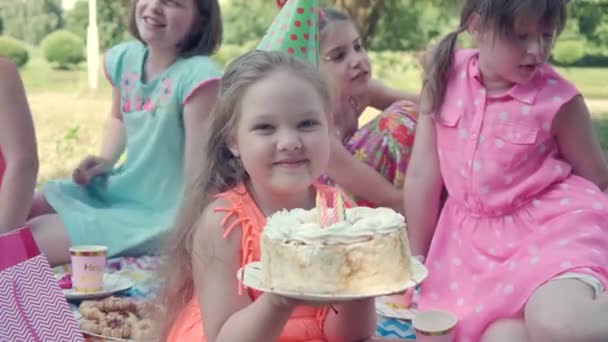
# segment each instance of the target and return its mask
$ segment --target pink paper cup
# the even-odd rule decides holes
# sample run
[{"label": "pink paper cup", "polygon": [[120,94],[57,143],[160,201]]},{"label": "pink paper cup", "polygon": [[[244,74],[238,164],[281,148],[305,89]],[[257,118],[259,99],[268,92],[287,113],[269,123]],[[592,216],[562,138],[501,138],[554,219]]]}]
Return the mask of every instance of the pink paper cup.
[{"label": "pink paper cup", "polygon": [[458,319],[453,313],[447,311],[437,310],[429,310],[417,314],[412,321],[412,324],[416,333],[416,341],[429,342],[452,342],[454,337],[454,329],[456,326]]},{"label": "pink paper cup", "polygon": [[103,279],[106,265],[107,251],[107,247],[95,245],[83,245],[81,246],[74,246],[69,249],[71,257],[72,269],[72,282],[74,291],[82,293],[100,292],[103,288]]}]

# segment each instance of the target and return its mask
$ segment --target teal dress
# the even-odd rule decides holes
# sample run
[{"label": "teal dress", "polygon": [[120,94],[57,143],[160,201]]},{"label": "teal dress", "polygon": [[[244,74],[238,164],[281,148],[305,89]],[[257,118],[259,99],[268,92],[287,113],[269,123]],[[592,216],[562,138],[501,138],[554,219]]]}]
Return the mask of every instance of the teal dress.
[{"label": "teal dress", "polygon": [[183,164],[185,145],[185,133],[183,117],[184,105],[192,93],[209,82],[218,81],[220,74],[219,68],[208,57],[198,56],[178,60],[152,81],[142,82],[142,72],[148,52],[146,46],[138,42],[127,42],[114,47],[106,53],[104,63],[106,74],[112,85],[120,90],[122,118],[126,132],[126,158],[121,166],[115,168],[105,177],[98,177],[87,188],[76,184],[70,179],[48,182],[43,189],[46,199],[63,220],[72,245],[91,244],[107,245],[109,256],[150,254],[156,251],[160,240],[173,224],[181,203],[184,184]]}]

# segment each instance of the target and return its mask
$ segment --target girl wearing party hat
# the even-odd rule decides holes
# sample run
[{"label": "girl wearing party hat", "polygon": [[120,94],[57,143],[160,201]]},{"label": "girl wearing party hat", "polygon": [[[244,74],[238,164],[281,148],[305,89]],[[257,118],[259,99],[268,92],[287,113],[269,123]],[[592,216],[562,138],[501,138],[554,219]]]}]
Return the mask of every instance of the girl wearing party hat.
[{"label": "girl wearing party hat", "polygon": [[[278,0],[282,8],[258,46],[262,50],[282,50],[315,63],[330,80],[338,96],[333,108],[333,137],[331,143],[331,159],[326,173],[330,178],[358,199],[359,204],[374,206],[388,206],[402,211],[402,196],[401,191],[412,145],[416,123],[415,96],[391,89],[371,78],[371,65],[354,24],[348,15],[333,9],[318,10],[317,0]],[[358,129],[358,118],[367,107],[377,108],[385,111],[362,129]]]}]

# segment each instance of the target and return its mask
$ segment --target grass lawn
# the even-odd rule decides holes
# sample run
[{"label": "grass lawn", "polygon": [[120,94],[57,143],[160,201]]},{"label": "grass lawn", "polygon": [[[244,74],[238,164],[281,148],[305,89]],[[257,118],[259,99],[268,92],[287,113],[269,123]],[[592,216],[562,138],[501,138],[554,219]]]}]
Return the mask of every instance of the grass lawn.
[{"label": "grass lawn", "polygon": [[[86,154],[95,153],[99,150],[104,122],[109,113],[111,97],[111,88],[100,70],[99,80],[100,86],[98,90],[89,90],[85,65],[70,71],[54,70],[43,60],[37,51],[32,51],[30,62],[21,70],[35,122],[40,160],[39,185],[48,180],[67,176]],[[569,68],[560,70],[564,76],[573,81],[588,99],[588,103],[592,111],[603,147],[608,150],[608,68],[598,69]],[[411,91],[417,91],[420,77],[416,69],[412,68],[397,75],[392,75],[385,80],[388,84]],[[370,119],[376,112],[368,110],[362,118],[362,122]]]}]

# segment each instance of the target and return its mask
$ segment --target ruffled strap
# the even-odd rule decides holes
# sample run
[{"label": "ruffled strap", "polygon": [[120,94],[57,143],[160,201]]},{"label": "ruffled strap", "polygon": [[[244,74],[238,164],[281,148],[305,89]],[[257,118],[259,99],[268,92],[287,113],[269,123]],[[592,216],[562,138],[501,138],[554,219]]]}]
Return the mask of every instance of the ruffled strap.
[{"label": "ruffled strap", "polygon": [[[249,263],[260,260],[260,237],[266,222],[266,219],[257,207],[244,185],[240,185],[229,191],[217,195],[216,198],[221,198],[226,200],[230,203],[228,207],[216,208],[214,212],[222,212],[226,213],[220,224],[226,228],[222,237],[227,238],[239,226],[242,232],[241,247],[241,268]],[[347,208],[353,207],[355,204],[343,191],[336,187],[332,187],[319,183],[314,185],[324,200],[331,205],[337,193],[342,193],[344,199],[344,203]],[[325,320],[331,308],[326,306],[325,308],[316,309],[313,317],[323,332]],[[250,296],[253,300],[259,295],[259,291],[250,290]],[[244,285],[239,282],[238,294],[242,296]]]},{"label": "ruffled strap", "polygon": [[[216,198],[223,198],[229,202],[231,206],[220,208],[216,208],[214,212],[222,212],[226,213],[220,224],[226,228],[222,237],[226,238],[239,226],[242,232],[241,245],[241,257],[240,266],[243,267],[248,264],[259,259],[259,244],[261,232],[266,221],[260,213],[251,212],[250,208],[256,208],[255,204],[248,194],[245,186],[239,186],[234,189],[217,195]],[[243,285],[239,282],[238,294],[242,296],[243,290]],[[257,294],[252,291],[250,295],[253,300]]]}]

